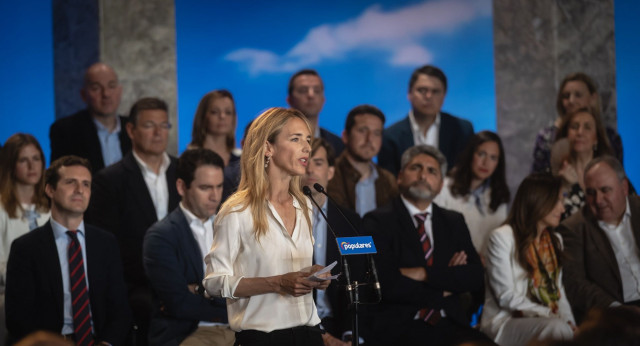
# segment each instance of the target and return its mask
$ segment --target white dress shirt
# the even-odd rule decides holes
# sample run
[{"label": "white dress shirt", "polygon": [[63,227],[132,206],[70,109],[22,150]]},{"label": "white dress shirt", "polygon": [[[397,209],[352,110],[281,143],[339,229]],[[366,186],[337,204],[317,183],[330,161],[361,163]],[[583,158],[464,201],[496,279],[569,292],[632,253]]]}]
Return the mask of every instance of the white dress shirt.
[{"label": "white dress shirt", "polygon": [[626,200],[626,209],[621,222],[617,225],[612,225],[602,221],[597,222],[606,235],[610,242],[617,261],[622,281],[624,302],[640,300],[640,253],[633,234],[631,222],[631,214],[628,199]]},{"label": "white dress shirt", "polygon": [[133,150],[132,153],[141,170],[145,183],[146,184],[157,214],[157,219],[160,220],[164,218],[168,213],[169,191],[166,176],[166,172],[170,164],[170,159],[167,153],[163,153],[163,161],[157,174],[145,163],[141,159]]},{"label": "white dress shirt", "polygon": [[426,134],[423,133],[415,119],[413,112],[413,110],[409,110],[409,117],[410,123],[415,145],[430,145],[439,148],[439,129],[441,121],[441,117],[440,113],[437,113],[434,123],[429,127]]},{"label": "white dress shirt", "polygon": [[[320,323],[311,293],[298,297],[285,294],[271,293],[239,298],[234,296],[238,283],[244,278],[267,277],[299,271],[312,266],[313,246],[313,238],[299,202],[294,198],[292,203],[296,213],[295,226],[291,237],[286,229],[282,220],[272,204],[268,201],[267,215],[268,231],[257,240],[255,236],[250,206],[240,212],[241,206],[234,207],[228,214],[217,217],[212,248],[205,260],[207,264],[207,275],[203,282],[209,294],[227,298],[227,304],[230,328],[235,331],[254,330],[266,332],[306,325],[314,326]],[[312,218],[312,209],[307,199],[309,218]]]}]

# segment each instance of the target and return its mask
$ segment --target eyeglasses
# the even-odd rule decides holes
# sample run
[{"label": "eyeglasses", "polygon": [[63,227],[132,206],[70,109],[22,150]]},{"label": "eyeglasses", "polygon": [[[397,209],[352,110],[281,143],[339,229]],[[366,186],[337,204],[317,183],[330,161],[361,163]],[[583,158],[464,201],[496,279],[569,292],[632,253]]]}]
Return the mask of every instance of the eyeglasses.
[{"label": "eyeglasses", "polygon": [[158,128],[162,130],[168,130],[172,128],[172,124],[168,122],[156,123],[149,121],[139,125],[142,129],[149,130]]}]

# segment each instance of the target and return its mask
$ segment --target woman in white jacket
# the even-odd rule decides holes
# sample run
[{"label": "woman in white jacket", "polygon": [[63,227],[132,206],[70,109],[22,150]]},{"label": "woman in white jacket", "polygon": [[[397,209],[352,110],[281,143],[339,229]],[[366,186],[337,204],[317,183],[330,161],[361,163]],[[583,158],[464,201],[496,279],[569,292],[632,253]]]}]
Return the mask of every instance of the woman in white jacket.
[{"label": "woman in white jacket", "polygon": [[533,174],[526,178],[521,184],[516,194],[512,208],[504,225],[491,233],[485,255],[488,280],[484,310],[480,329],[500,345],[523,345],[532,339],[572,339],[575,328],[575,322],[562,284],[561,269],[562,238],[552,230],[559,224],[563,209],[560,179],[544,174]]}]

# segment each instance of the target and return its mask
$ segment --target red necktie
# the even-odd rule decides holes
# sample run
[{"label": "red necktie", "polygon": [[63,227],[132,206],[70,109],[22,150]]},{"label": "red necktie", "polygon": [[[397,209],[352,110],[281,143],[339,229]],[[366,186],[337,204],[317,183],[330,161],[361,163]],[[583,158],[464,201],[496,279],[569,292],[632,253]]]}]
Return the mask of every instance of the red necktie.
[{"label": "red necktie", "polygon": [[[422,245],[423,250],[425,255],[424,256],[427,266],[432,266],[433,262],[433,247],[431,246],[431,242],[426,232],[424,223],[429,213],[423,213],[421,214],[417,214],[414,216],[418,223],[417,229]],[[428,308],[424,308],[419,311],[419,318],[428,323],[434,326],[439,321],[441,317],[439,312],[434,309]]]},{"label": "red necktie", "polygon": [[80,346],[93,345],[92,327],[89,303],[89,295],[87,289],[86,279],[82,249],[77,237],[77,231],[67,231],[66,233],[70,238],[70,242],[68,246],[68,256],[69,266],[70,286],[72,302],[73,321],[76,345]]}]

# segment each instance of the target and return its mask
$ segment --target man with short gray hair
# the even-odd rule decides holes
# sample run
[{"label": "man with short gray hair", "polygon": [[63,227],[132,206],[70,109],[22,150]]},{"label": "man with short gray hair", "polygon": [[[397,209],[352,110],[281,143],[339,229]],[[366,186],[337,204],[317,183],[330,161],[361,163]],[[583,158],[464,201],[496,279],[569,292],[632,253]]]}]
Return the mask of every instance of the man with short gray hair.
[{"label": "man with short gray hair", "polygon": [[619,161],[611,156],[602,156],[591,161],[585,168],[584,179],[586,199],[586,204],[581,211],[574,214],[559,226],[559,230],[564,240],[565,251],[568,255],[564,263],[564,283],[567,295],[573,309],[577,321],[581,320],[590,309],[596,307],[603,308],[622,304],[640,306],[640,197],[629,195],[629,182]]}]

